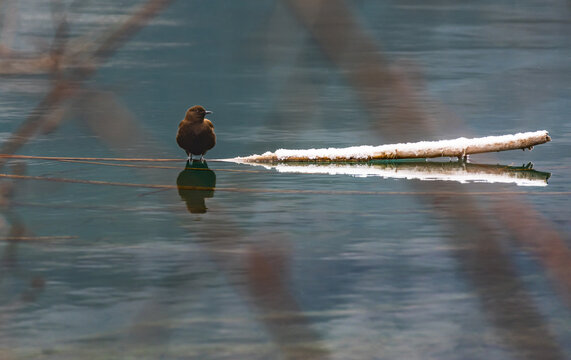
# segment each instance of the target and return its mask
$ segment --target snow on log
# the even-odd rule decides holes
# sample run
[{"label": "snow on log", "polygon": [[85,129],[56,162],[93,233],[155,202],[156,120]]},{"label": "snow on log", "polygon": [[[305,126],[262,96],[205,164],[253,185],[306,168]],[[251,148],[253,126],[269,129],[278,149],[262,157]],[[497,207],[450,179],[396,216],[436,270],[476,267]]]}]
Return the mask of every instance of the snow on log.
[{"label": "snow on log", "polygon": [[546,130],[499,136],[491,136],[479,138],[459,138],[451,140],[429,141],[424,141],[413,143],[404,143],[375,146],[356,146],[344,148],[300,149],[295,150],[281,149],[259,155],[254,155],[232,159],[233,161],[242,162],[266,163],[283,162],[359,162],[373,160],[408,159],[417,158],[452,157],[464,158],[468,155],[482,153],[521,149],[531,149],[536,145],[548,142],[551,138]]}]

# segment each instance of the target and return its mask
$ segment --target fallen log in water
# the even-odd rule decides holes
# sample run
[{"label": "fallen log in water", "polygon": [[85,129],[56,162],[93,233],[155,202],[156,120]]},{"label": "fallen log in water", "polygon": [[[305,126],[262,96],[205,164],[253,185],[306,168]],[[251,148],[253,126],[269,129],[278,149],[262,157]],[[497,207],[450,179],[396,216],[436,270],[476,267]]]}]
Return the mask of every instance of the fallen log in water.
[{"label": "fallen log in water", "polygon": [[404,143],[375,146],[358,146],[343,148],[302,149],[296,150],[280,149],[273,152],[230,159],[231,161],[257,163],[292,162],[361,162],[373,160],[407,159],[418,158],[452,157],[465,158],[472,154],[520,149],[531,149],[536,145],[548,142],[551,138],[546,130],[499,136],[491,136],[479,138],[460,138],[451,140],[427,141],[412,143]]}]

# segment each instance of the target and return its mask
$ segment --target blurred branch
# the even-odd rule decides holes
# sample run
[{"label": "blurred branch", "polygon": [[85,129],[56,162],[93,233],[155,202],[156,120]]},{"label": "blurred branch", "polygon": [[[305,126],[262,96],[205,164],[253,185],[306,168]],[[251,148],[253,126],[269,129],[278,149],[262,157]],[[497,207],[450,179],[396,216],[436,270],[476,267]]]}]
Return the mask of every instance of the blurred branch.
[{"label": "blurred branch", "polygon": [[[10,54],[12,51],[12,42],[15,31],[17,15],[17,9],[15,5],[13,0],[9,0],[7,1],[0,1],[0,23],[3,25],[0,29],[0,57],[6,54]],[[2,69],[2,63],[0,58],[0,69]]]},{"label": "blurred branch", "polygon": [[[108,58],[133,35],[150,21],[161,10],[170,4],[170,0],[149,0],[138,8],[125,22],[115,29],[107,32],[101,43],[97,44],[93,53],[83,53],[82,61],[75,63],[76,67],[67,73],[63,71],[66,49],[68,44],[69,26],[60,1],[52,2],[52,17],[56,28],[53,44],[49,53],[36,56],[25,56],[12,52],[9,47],[10,43],[6,43],[6,27],[8,23],[4,22],[2,37],[5,46],[0,48],[0,56],[8,55],[0,59],[0,74],[25,74],[45,72],[54,75],[54,82],[51,89],[31,112],[28,117],[11,135],[0,147],[0,154],[15,154],[26,142],[40,131],[50,131],[56,128],[66,114],[65,101],[76,95],[81,89],[82,83],[89,79]],[[28,237],[24,230],[14,232],[15,229],[26,229],[22,226],[17,228],[13,226],[7,238],[8,244],[5,249],[3,265],[15,264],[17,247],[21,241],[56,240],[56,237]],[[21,300],[26,301],[33,300],[38,292],[43,289],[43,278],[38,277],[32,280],[30,289],[23,294]],[[0,169],[4,166],[9,158],[0,158]],[[57,237],[57,239],[68,239],[68,237]],[[56,17],[58,13],[62,14],[60,18]],[[137,131],[132,131],[132,135],[136,135]]]},{"label": "blurred branch", "polygon": [[550,226],[549,220],[534,211],[524,204],[514,195],[501,200],[495,199],[492,203],[492,209],[494,214],[509,231],[515,240],[527,251],[536,255],[549,273],[554,282],[556,288],[563,296],[568,306],[571,306],[571,252],[558,232]]},{"label": "blurred branch", "polygon": [[[76,94],[83,82],[89,79],[98,69],[104,61],[108,58],[133,35],[169,4],[173,0],[150,0],[138,8],[126,21],[116,28],[108,32],[90,57],[94,62],[87,61],[74,68],[67,76],[63,77],[56,82],[51,90],[36,107],[25,121],[0,147],[0,154],[13,154],[41,129],[43,124],[50,116],[54,108],[56,108],[65,100]],[[4,164],[6,160],[0,159],[0,169]],[[61,29],[60,37],[66,32]],[[55,48],[63,48],[62,44]]]},{"label": "blurred branch", "polygon": [[144,137],[144,133],[133,113],[110,92],[106,91],[84,90],[76,96],[76,100],[73,106],[75,112],[79,112],[78,114],[82,121],[87,125],[88,129],[110,149],[119,149],[130,148],[135,149]]},{"label": "blurred branch", "polygon": [[[515,350],[521,359],[565,359],[564,355],[539,311],[535,307],[532,297],[528,294],[501,243],[499,233],[502,229],[495,230],[489,223],[488,218],[481,214],[475,199],[468,196],[463,197],[461,202],[458,198],[447,196],[431,196],[422,198],[430,204],[432,209],[448,219],[455,238],[450,240],[452,251],[463,275],[467,276],[477,291],[484,310],[495,329],[505,342]],[[430,184],[422,183],[420,187],[431,189]]]},{"label": "blurred branch", "polygon": [[[388,61],[382,56],[376,43],[362,30],[360,25],[351,14],[350,10],[343,1],[339,0],[284,0],[291,8],[296,16],[312,35],[317,44],[328,58],[341,72],[357,93],[371,115],[384,122],[380,124],[384,136],[400,141],[408,139],[414,139],[415,134],[429,129],[425,114],[421,110],[417,103],[418,94],[416,94],[410,81],[397,71],[389,67]],[[402,99],[407,99],[406,103],[402,103]]]},{"label": "blurred branch", "polygon": [[310,320],[304,315],[295,298],[286,284],[289,271],[289,253],[279,247],[252,247],[248,252],[245,267],[249,293],[255,305],[263,314],[263,322],[282,350],[287,359],[325,359],[330,357],[328,351],[321,346],[319,334],[312,329]]},{"label": "blurred branch", "polygon": [[56,80],[61,74],[61,59],[64,53],[69,35],[69,25],[67,19],[67,15],[62,4],[61,0],[53,0],[50,2],[52,15],[52,19],[54,23],[55,31],[52,47],[50,51],[50,56],[53,61],[53,67],[52,71],[56,76]]},{"label": "blurred branch", "polygon": [[0,47],[0,57],[3,51],[10,53],[10,57],[0,58],[0,75],[31,75],[44,74],[48,73],[54,69],[56,62],[51,54],[35,56],[24,55],[18,56],[6,49],[2,50]]},{"label": "blurred branch", "polygon": [[[36,107],[27,119],[1,147],[0,168],[23,145],[40,130],[52,130],[59,124],[66,112],[61,108],[69,98],[82,96],[78,101],[84,101],[89,96],[89,103],[80,103],[82,107],[92,110],[98,105],[107,110],[110,102],[118,114],[122,114],[113,103],[113,98],[107,94],[96,91],[94,104],[92,100],[94,93],[87,93],[81,89],[82,83],[91,77],[102,63],[109,57],[131,36],[143,26],[157,13],[171,1],[148,1],[126,21],[103,36],[101,42],[94,51],[81,53],[69,51],[73,58],[65,58],[67,43],[67,25],[65,18],[59,19],[52,52],[39,63],[27,63],[28,67],[18,69],[31,71],[35,64],[35,70],[49,69],[55,76],[55,82],[52,89]],[[315,343],[316,335],[308,326],[308,321],[300,312],[288,291],[277,278],[278,284],[273,287],[279,294],[289,311],[298,311],[296,315],[288,314],[293,320],[279,320],[270,316],[277,304],[261,301],[262,320],[267,324],[289,359],[298,354],[306,358],[322,357],[324,351]],[[125,137],[125,133],[117,133],[117,128],[125,124],[124,116],[102,118],[103,114],[97,112],[88,114],[87,123],[102,138],[108,141],[111,148],[116,148]],[[168,330],[154,331],[143,324],[135,323],[132,329],[134,337],[139,341],[157,341],[167,344]],[[142,315],[147,320],[150,310],[152,318],[168,320],[169,314],[151,301]],[[102,185],[141,186],[136,184],[125,184],[91,180],[51,179],[55,181]],[[222,261],[218,263],[228,276],[244,272],[228,268],[229,262],[237,262],[233,255],[223,255]],[[235,246],[235,242],[214,241],[210,250],[223,252]],[[136,126],[127,126],[126,130],[131,141],[135,141]],[[41,178],[2,174],[3,178],[34,179]],[[176,186],[149,185],[145,187],[158,188],[176,188]],[[41,238],[17,237],[18,240],[37,240]],[[230,236],[221,236],[231,240],[237,235],[234,231]],[[65,73],[62,64],[70,64],[74,67],[69,67]],[[264,259],[264,254],[257,254],[256,259]],[[261,296],[254,291],[253,297],[257,299]],[[187,189],[202,190],[198,187],[187,187]],[[187,282],[180,282],[177,286],[184,286]],[[247,266],[239,262],[237,266]],[[158,159],[146,159],[154,162]],[[168,161],[173,159],[162,159]]]},{"label": "blurred branch", "polygon": [[[460,198],[444,195],[431,195],[440,184],[419,183],[413,186],[426,190],[427,196],[422,196],[433,208],[443,212],[455,234],[458,241],[468,242],[472,245],[470,253],[455,253],[457,258],[478,294],[488,316],[503,339],[514,349],[521,358],[535,359],[540,358],[563,359],[562,352],[529,296],[525,295],[524,287],[510,264],[510,260],[500,249],[501,237],[490,229],[489,220],[490,216],[476,206],[476,200],[470,193]],[[393,138],[409,138],[422,134],[431,135],[435,133],[431,128],[438,125],[438,121],[429,117],[418,100],[419,96],[405,75],[390,70],[374,41],[368,37],[351,15],[351,11],[342,0],[284,0],[291,8],[301,23],[306,27],[325,54],[353,87],[372,116],[379,131],[384,135]],[[537,219],[540,215],[512,195],[514,201],[505,203],[503,211],[512,212],[516,217]],[[569,283],[566,275],[552,268],[552,261],[541,263],[552,272],[556,287],[565,286]],[[549,230],[552,237],[542,239],[551,242],[543,246],[560,248],[561,238],[554,230]],[[463,192],[461,187],[447,184],[446,188],[455,192]],[[526,242],[517,231],[511,233],[520,244]],[[556,264],[571,264],[569,257],[558,260]]]}]

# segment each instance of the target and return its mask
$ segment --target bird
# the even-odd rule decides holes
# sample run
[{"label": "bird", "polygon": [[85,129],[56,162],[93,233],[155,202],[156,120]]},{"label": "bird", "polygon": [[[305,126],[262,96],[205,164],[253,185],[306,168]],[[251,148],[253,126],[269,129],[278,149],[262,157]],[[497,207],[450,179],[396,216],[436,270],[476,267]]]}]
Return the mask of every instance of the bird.
[{"label": "bird", "polygon": [[214,130],[214,126],[211,121],[205,118],[205,114],[211,114],[212,112],[199,105],[196,105],[189,108],[186,112],[185,117],[179,124],[176,139],[178,145],[185,150],[189,161],[192,161],[193,155],[200,155],[200,161],[203,161],[204,154],[215,146],[216,142],[216,136]]}]

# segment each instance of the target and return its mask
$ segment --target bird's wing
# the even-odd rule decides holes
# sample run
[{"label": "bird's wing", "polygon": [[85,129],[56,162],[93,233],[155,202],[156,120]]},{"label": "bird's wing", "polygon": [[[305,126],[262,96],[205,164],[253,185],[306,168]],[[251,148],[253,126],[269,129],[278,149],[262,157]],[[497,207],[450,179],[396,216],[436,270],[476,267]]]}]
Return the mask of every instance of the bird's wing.
[{"label": "bird's wing", "polygon": [[213,124],[210,120],[206,119],[204,121],[207,125],[213,129],[214,129],[214,125]]}]

